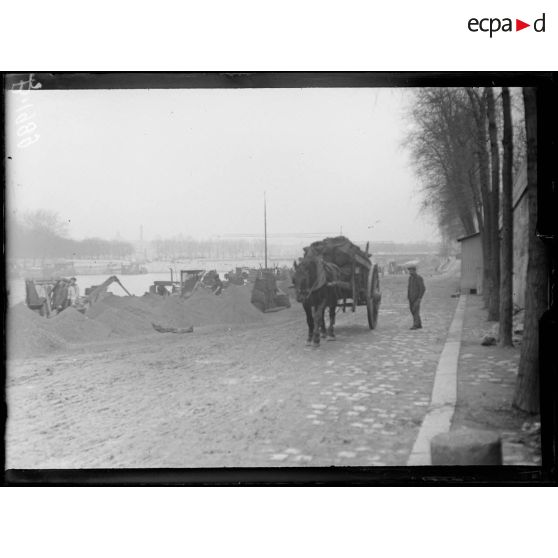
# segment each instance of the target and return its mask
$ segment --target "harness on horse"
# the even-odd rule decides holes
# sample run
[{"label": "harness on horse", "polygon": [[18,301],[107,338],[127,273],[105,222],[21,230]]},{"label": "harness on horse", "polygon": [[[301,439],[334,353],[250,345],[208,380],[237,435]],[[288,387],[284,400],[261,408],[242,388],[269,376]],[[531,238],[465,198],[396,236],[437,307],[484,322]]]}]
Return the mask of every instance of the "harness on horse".
[{"label": "harness on horse", "polygon": [[316,266],[316,279],[314,283],[310,288],[308,292],[305,296],[306,299],[314,292],[325,286],[331,287],[335,287],[340,274],[340,269],[336,264],[325,261],[322,256],[317,256],[313,258]]}]

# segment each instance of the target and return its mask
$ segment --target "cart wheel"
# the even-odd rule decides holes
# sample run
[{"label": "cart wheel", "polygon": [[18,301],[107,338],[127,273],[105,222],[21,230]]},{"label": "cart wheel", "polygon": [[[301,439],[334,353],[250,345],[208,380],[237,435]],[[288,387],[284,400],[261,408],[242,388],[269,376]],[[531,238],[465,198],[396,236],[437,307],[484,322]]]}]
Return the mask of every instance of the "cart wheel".
[{"label": "cart wheel", "polygon": [[375,329],[377,325],[379,308],[381,299],[378,267],[376,263],[368,275],[366,299],[367,307],[367,312],[368,322],[370,329]]}]

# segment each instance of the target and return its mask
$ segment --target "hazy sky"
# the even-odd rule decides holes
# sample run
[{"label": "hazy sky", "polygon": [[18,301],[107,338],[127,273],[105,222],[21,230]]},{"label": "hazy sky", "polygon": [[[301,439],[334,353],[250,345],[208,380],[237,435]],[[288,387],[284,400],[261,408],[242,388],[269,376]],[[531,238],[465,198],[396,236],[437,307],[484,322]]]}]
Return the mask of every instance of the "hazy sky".
[{"label": "hazy sky", "polygon": [[268,234],[315,233],[336,234],[340,231],[353,240],[385,240],[404,241],[437,240],[436,230],[418,211],[420,200],[407,152],[400,146],[408,126],[403,115],[409,96],[403,89],[314,89],[155,90],[32,91],[27,96],[40,139],[26,148],[17,147],[16,122],[20,100],[8,92],[6,125],[7,147],[8,211],[19,212],[47,209],[57,212],[69,224],[68,231],[73,238],[92,237],[138,239],[143,224],[144,240],[181,234],[198,238],[263,233],[263,194],[267,196]]}]

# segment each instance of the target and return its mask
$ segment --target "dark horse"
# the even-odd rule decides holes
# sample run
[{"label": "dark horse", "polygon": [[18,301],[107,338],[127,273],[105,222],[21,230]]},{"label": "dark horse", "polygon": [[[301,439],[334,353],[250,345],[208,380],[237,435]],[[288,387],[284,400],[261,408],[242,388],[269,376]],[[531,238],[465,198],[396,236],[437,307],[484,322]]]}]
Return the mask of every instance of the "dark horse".
[{"label": "dark horse", "polygon": [[[293,280],[297,301],[302,303],[307,318],[308,330],[307,345],[312,343],[314,347],[318,347],[320,343],[320,331],[322,336],[331,339],[335,338],[334,328],[335,320],[335,314],[338,297],[336,282],[339,277],[339,270],[336,265],[324,261],[322,257],[306,255],[299,263],[294,262],[294,273]],[[325,308],[329,308],[330,325],[327,331],[325,325]]]}]

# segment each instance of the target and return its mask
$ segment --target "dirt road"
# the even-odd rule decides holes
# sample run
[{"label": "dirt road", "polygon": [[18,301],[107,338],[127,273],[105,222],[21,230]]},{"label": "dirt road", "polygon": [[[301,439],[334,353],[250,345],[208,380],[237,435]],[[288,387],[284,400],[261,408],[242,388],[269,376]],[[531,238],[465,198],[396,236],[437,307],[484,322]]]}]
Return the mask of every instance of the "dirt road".
[{"label": "dirt road", "polygon": [[411,319],[406,300],[406,276],[385,276],[382,281],[383,296],[377,331],[368,330],[365,307],[337,315],[337,341],[324,342],[318,350],[305,346],[306,327],[303,309],[296,303],[289,310],[267,315],[263,322],[250,325],[204,326],[187,335],[152,334],[122,342],[108,341],[47,356],[8,362],[8,397],[9,415],[6,438],[7,468],[245,467],[359,465],[405,465],[430,398],[435,369],[457,301],[449,296],[457,289],[455,276],[425,277],[427,292],[423,302],[423,330],[410,331]]}]

